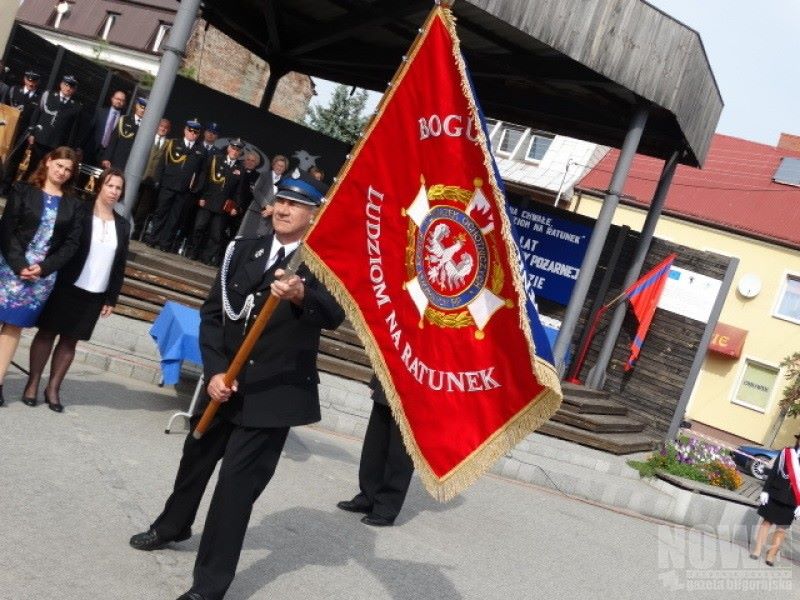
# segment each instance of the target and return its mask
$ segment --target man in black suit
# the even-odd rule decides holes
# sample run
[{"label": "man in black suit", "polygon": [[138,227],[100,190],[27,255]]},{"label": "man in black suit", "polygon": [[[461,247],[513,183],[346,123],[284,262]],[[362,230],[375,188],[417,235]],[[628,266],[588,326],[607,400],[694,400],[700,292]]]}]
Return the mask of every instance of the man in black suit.
[{"label": "man in black suit", "polygon": [[22,84],[11,86],[7,91],[1,102],[17,108],[20,112],[17,125],[14,143],[15,150],[6,159],[6,167],[4,179],[0,187],[4,192],[11,185],[24,151],[21,141],[23,137],[27,137],[30,133],[29,129],[32,117],[39,105],[41,97],[41,92],[38,87],[40,75],[31,69],[24,73]]},{"label": "man in black suit", "polygon": [[110,96],[109,105],[95,111],[89,132],[85,139],[83,146],[85,161],[95,165],[99,165],[111,140],[112,135],[124,114],[128,95],[122,90],[117,90]]},{"label": "man in black suit", "polygon": [[169,251],[176,239],[176,229],[187,206],[192,201],[191,192],[204,162],[206,154],[197,140],[202,125],[195,118],[186,122],[183,138],[176,138],[168,140],[165,146],[163,159],[157,165],[154,180],[159,189],[156,211],[154,215],[152,232],[146,241],[148,245]]},{"label": "man in black suit", "polygon": [[225,221],[228,215],[235,217],[240,209],[239,200],[243,169],[240,159],[244,144],[240,139],[234,139],[229,142],[225,157],[218,154],[212,154],[207,157],[200,181],[198,208],[192,236],[192,248],[189,256],[210,265],[216,262],[220,249]]},{"label": "man in black suit", "polygon": [[108,143],[103,153],[100,165],[104,168],[113,167],[124,171],[128,159],[137,133],[147,105],[147,99],[138,96],[133,108],[133,114],[124,116],[119,119],[111,135]]},{"label": "man in black suit", "polygon": [[32,154],[27,173],[33,172],[44,155],[57,147],[64,146],[73,146],[75,138],[82,105],[73,99],[78,83],[74,75],[64,75],[59,85],[59,90],[47,91],[43,93],[40,103],[30,119],[33,127],[28,139]]},{"label": "man in black suit", "polygon": [[373,526],[391,526],[400,512],[409,487],[414,468],[413,463],[406,451],[400,430],[393,418],[384,391],[374,375],[370,383],[372,390],[373,406],[363,444],[359,470],[359,482],[360,492],[353,499],[339,502],[336,507],[349,512],[364,513],[361,522]]},{"label": "man in black suit", "polygon": [[[285,276],[284,267],[305,233],[322,198],[321,188],[300,180],[285,180],[275,202],[275,231],[274,236],[236,241],[226,268],[224,264],[201,311],[200,341],[208,396],[223,403],[208,431],[198,440],[188,434],[172,495],[148,531],[133,536],[129,543],[138,550],[156,550],[172,542],[188,539],[202,496],[218,461],[222,460],[217,484],[209,509],[195,562],[193,586],[179,600],[221,600],[233,579],[253,504],[273,476],[290,427],[319,421],[320,413],[316,362],[321,328],[334,329],[344,320],[344,312],[332,296],[304,265],[295,275]],[[270,293],[281,300],[237,381],[228,388],[223,376],[245,336],[246,326],[254,321]]]}]

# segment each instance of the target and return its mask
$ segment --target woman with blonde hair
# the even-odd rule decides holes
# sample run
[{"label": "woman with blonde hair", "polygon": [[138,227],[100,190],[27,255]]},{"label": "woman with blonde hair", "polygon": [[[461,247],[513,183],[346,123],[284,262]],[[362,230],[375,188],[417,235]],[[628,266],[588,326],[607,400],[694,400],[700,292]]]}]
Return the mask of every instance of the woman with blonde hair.
[{"label": "woman with blonde hair", "polygon": [[[63,411],[60,395],[60,387],[72,363],[78,341],[90,339],[99,317],[111,315],[122,286],[130,236],[130,223],[114,211],[114,205],[123,198],[124,176],[120,169],[108,168],[99,175],[97,187],[98,191],[92,210],[85,211],[79,247],[71,260],[59,271],[55,287],[38,319],[37,325],[39,329],[32,342],[30,350],[30,374],[23,396],[25,403],[35,406],[42,373],[52,351],[52,358],[49,379],[44,394],[44,400],[50,409],[59,413]],[[53,347],[58,335],[58,343]]]},{"label": "woman with blonde hair", "polygon": [[5,375],[18,346],[22,329],[35,324],[55,283],[56,272],[70,259],[77,249],[80,236],[80,203],[73,191],[73,183],[78,163],[77,156],[71,148],[59,147],[47,153],[27,183],[16,183],[10,192],[0,223],[0,348],[0,406],[4,403],[2,388]]}]

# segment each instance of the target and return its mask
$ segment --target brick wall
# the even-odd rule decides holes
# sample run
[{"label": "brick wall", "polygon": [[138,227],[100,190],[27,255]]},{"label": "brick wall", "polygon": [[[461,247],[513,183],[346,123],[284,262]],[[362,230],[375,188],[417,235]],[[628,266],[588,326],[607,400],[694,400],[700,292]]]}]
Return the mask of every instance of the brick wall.
[{"label": "brick wall", "polygon": [[[200,18],[196,23],[187,45],[186,57],[183,64],[184,69],[192,71],[198,82],[255,106],[259,107],[270,72],[269,66],[265,61],[253,54],[221,32],[210,26]],[[312,82],[308,76],[298,73],[289,73],[280,80],[270,109],[273,113],[293,121],[302,121],[310,100],[314,93]]]}]

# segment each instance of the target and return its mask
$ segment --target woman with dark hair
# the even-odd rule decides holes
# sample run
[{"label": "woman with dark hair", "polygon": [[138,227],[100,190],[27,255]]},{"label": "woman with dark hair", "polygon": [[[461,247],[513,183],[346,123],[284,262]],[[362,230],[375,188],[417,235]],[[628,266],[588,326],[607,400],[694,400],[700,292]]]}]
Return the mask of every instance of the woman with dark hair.
[{"label": "woman with dark hair", "polygon": [[759,501],[758,515],[763,518],[757,532],[755,547],[750,555],[751,559],[758,560],[766,543],[770,528],[774,524],[775,528],[765,561],[768,566],[773,566],[788,530],[794,520],[800,518],[800,463],[797,458],[800,447],[800,434],[797,434],[794,448],[784,448],[775,460],[764,485]]},{"label": "woman with dark hair", "polygon": [[18,183],[13,186],[0,221],[0,352],[0,406],[4,403],[2,388],[4,377],[18,345],[22,328],[34,325],[55,283],[56,273],[73,255],[78,247],[81,226],[79,201],[73,194],[73,183],[78,161],[74,151],[67,147],[59,147],[47,154],[27,183]]},{"label": "woman with dark hair", "polygon": [[[55,287],[37,323],[38,329],[30,347],[30,375],[23,394],[24,403],[35,407],[42,373],[52,351],[52,360],[49,380],[43,397],[50,409],[59,413],[63,411],[59,393],[61,385],[73,360],[78,340],[89,340],[100,316],[109,316],[115,305],[122,285],[130,235],[130,223],[114,212],[114,206],[124,196],[124,175],[119,169],[110,168],[102,172],[98,181],[98,192],[92,209],[83,215],[83,228],[79,247],[72,260],[59,271]],[[53,351],[56,335],[59,339]]]}]

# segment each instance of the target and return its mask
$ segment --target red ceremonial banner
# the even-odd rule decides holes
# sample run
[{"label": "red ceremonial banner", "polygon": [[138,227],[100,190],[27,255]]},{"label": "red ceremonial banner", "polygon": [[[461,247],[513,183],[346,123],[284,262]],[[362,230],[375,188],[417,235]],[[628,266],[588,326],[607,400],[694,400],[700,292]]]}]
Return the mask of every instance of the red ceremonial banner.
[{"label": "red ceremonial banner", "polygon": [[476,104],[456,36],[453,18],[448,10],[436,6],[395,77],[365,135],[342,171],[306,241],[306,262],[338,298],[365,345],[423,483],[433,496],[443,500],[454,496],[487,470],[495,461],[556,411],[562,398],[555,368],[535,355],[516,250]]}]

